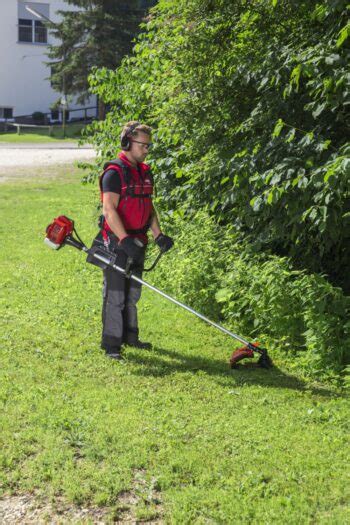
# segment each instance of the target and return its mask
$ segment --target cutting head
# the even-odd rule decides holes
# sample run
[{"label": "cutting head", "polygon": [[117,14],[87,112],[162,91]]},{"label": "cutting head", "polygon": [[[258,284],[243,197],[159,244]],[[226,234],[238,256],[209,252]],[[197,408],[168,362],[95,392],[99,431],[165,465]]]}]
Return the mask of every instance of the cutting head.
[{"label": "cutting head", "polygon": [[262,351],[257,363],[259,367],[265,368],[267,369],[272,367],[273,365],[273,363],[271,359],[268,354],[266,349],[261,349]]}]

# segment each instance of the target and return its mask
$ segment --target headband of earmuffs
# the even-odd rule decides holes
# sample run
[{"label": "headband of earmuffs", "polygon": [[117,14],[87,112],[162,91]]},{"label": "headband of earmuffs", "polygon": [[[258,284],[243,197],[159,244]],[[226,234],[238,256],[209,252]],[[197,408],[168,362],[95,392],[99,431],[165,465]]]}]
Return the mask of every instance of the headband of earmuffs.
[{"label": "headband of earmuffs", "polygon": [[133,133],[133,132],[137,127],[141,125],[140,122],[137,122],[133,124],[124,132],[122,132],[121,137],[121,146],[124,151],[126,151],[130,150],[131,144],[131,140],[130,142],[129,138]]}]

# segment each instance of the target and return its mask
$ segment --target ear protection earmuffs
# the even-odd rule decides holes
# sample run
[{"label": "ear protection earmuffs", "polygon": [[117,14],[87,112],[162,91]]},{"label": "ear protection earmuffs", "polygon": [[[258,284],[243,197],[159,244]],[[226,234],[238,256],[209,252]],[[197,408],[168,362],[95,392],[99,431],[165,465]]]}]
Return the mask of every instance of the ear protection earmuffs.
[{"label": "ear protection earmuffs", "polygon": [[129,139],[133,132],[137,127],[141,125],[140,122],[136,122],[136,123],[132,125],[127,129],[125,133],[122,133],[121,138],[121,146],[124,151],[129,151],[131,147],[131,142]]}]

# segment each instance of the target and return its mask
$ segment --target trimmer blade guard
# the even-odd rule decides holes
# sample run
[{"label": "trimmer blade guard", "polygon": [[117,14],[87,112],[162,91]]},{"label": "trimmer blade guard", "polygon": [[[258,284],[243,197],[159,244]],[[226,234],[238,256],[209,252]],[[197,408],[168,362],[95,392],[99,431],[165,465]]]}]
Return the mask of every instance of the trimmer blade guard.
[{"label": "trimmer blade guard", "polygon": [[234,351],[230,359],[230,364],[231,368],[238,368],[237,363],[243,359],[248,358],[253,358],[254,356],[254,351],[248,348],[248,346],[244,346]]},{"label": "trimmer blade guard", "polygon": [[238,362],[246,358],[254,358],[254,352],[261,354],[256,364],[260,367],[265,368],[271,368],[273,365],[271,358],[269,357],[266,348],[259,348],[259,343],[249,343],[249,344],[234,351],[230,359],[230,368],[239,368]]}]

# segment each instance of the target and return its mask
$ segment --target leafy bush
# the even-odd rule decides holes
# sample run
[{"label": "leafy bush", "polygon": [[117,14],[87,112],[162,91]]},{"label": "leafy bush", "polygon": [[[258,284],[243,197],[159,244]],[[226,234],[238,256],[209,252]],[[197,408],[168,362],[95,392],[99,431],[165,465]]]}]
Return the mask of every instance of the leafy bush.
[{"label": "leafy bush", "polygon": [[350,359],[350,323],[348,319],[350,308],[350,299],[344,295],[341,289],[334,287],[322,276],[294,270],[290,261],[286,258],[259,255],[253,252],[250,247],[237,241],[237,236],[216,224],[212,218],[201,212],[195,215],[191,221],[185,220],[177,213],[168,221],[167,230],[173,232],[176,238],[176,249],[165,257],[157,269],[154,279],[170,293],[203,313],[223,321],[249,339],[266,341],[279,352],[288,354],[309,376],[324,377],[339,374]]},{"label": "leafy bush", "polygon": [[[350,146],[348,139],[350,96],[348,67],[350,35],[347,0],[304,0],[233,2],[225,0],[160,0],[144,25],[144,31],[136,42],[133,55],[126,58],[118,70],[97,69],[90,77],[91,90],[112,107],[104,122],[95,122],[86,134],[101,153],[98,163],[114,156],[121,126],[126,120],[139,119],[153,125],[155,147],[150,158],[162,204],[172,217],[177,239],[176,261],[170,254],[158,274],[169,290],[199,309],[232,323],[244,334],[267,338],[291,352],[297,352],[306,372],[313,375],[339,372],[349,354],[349,299],[329,281],[350,290]],[[98,171],[93,167],[91,179]]]},{"label": "leafy bush", "polygon": [[113,154],[122,122],[135,118],[143,119],[155,127],[156,146],[152,160],[160,194],[170,210],[181,206],[189,212],[207,207],[222,224],[231,224],[258,249],[268,249],[279,255],[290,255],[297,267],[327,273],[332,281],[349,289],[350,247],[349,237],[350,201],[350,146],[348,140],[350,90],[348,69],[350,33],[348,21],[348,0],[303,0],[235,2],[224,0],[179,0],[175,2],[160,0],[144,26],[144,32],[137,41],[132,56],[126,58],[118,71],[98,70],[90,78],[93,92],[111,105],[112,110],[105,122],[93,124],[91,131],[104,159]]}]

